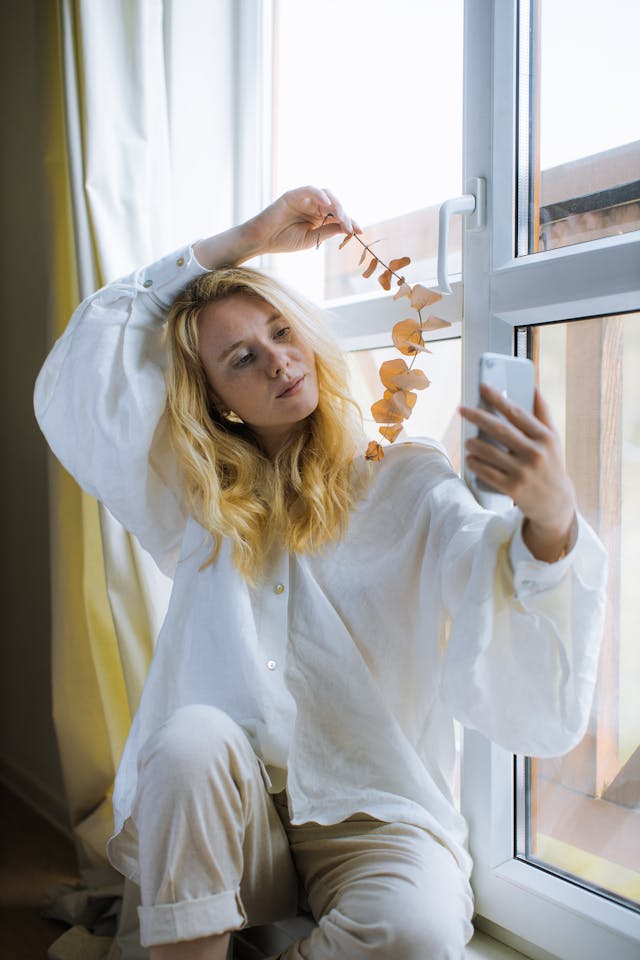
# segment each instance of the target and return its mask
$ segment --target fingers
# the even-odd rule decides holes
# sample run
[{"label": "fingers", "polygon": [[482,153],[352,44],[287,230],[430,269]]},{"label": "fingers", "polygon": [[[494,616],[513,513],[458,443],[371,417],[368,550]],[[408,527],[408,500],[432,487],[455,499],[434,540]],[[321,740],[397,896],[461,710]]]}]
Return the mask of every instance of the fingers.
[{"label": "fingers", "polygon": [[343,226],[332,220],[329,220],[315,231],[316,241],[318,245],[334,236],[342,234],[345,232]]},{"label": "fingers", "polygon": [[322,192],[326,195],[331,206],[331,212],[338,223],[340,223],[346,233],[362,233],[361,229],[346,213],[337,198],[325,187]]},{"label": "fingers", "polygon": [[531,414],[496,390],[483,383],[480,389],[482,398],[492,409],[462,407],[460,412],[465,418],[501,442],[506,443],[511,439],[517,440],[520,435],[536,440],[546,439],[552,429],[550,414],[540,394],[537,395],[544,405],[547,418],[547,422],[538,417],[535,412]]},{"label": "fingers", "polygon": [[535,462],[539,452],[534,444],[529,442],[516,447],[500,446],[483,436],[468,438],[465,444],[467,455],[467,465],[477,476],[498,487],[501,491],[512,490],[522,479],[524,471]]},{"label": "fingers", "polygon": [[465,419],[477,427],[478,431],[495,443],[501,444],[514,454],[525,456],[531,453],[539,443],[545,439],[541,433],[534,435],[525,433],[517,424],[509,422],[494,413],[478,408],[472,408],[460,407],[460,413]]},{"label": "fingers", "polygon": [[561,539],[562,543],[575,510],[575,494],[565,466],[560,439],[553,425],[549,407],[537,389],[535,393],[533,414],[529,413],[493,389],[482,386],[481,397],[492,409],[462,407],[460,411],[463,417],[478,428],[479,434],[466,440],[467,466],[477,478],[496,490],[511,497],[530,521],[535,549],[528,544],[535,556],[548,561],[558,556],[557,542]]},{"label": "fingers", "polygon": [[483,461],[472,455],[467,455],[466,461],[469,469],[477,478],[496,490],[498,492],[512,497],[512,488],[513,484],[510,475],[505,474],[502,470]]},{"label": "fingers", "polygon": [[490,387],[486,384],[481,384],[481,396],[497,413],[502,414],[505,418],[528,436],[536,439],[546,435],[547,431],[541,425],[539,418],[534,414],[530,413],[497,390]]},{"label": "fingers", "polygon": [[477,477],[493,486],[501,492],[512,494],[514,489],[522,480],[523,470],[536,461],[539,456],[541,446],[545,445],[550,436],[550,431],[545,424],[497,391],[483,384],[481,388],[481,397],[492,409],[462,407],[460,411],[462,416],[478,428],[479,436],[468,439],[466,443],[468,466]]},{"label": "fingers", "polygon": [[318,226],[329,218],[333,221],[333,225],[340,227],[328,235],[339,233],[362,233],[361,229],[348,215],[339,201],[329,189],[306,186],[288,192],[284,196],[287,202],[305,216],[314,226]]}]

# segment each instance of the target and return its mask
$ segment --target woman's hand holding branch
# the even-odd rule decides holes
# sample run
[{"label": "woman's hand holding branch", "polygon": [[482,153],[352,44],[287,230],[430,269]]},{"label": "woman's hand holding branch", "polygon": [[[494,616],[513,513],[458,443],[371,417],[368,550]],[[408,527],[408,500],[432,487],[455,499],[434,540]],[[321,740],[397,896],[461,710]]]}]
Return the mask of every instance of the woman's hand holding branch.
[{"label": "woman's hand holding branch", "polygon": [[268,253],[291,252],[310,248],[335,235],[361,232],[359,226],[347,215],[342,206],[329,190],[307,186],[288,191],[261,212],[245,223],[195,244],[194,251],[198,260],[205,268],[210,269],[239,264],[253,257]]}]

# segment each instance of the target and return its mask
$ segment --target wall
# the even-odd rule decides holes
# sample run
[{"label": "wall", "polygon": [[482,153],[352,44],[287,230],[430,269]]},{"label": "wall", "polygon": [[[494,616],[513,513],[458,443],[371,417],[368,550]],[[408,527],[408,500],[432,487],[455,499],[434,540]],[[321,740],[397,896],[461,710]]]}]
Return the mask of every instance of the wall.
[{"label": "wall", "polygon": [[0,117],[2,137],[0,152],[0,277],[3,305],[2,314],[0,396],[0,518],[0,776],[54,819],[66,821],[63,788],[51,715],[50,670],[50,621],[47,450],[32,413],[32,387],[48,345],[49,258],[46,189],[43,161],[44,62],[41,17],[43,0],[22,0],[4,5],[0,18]]}]

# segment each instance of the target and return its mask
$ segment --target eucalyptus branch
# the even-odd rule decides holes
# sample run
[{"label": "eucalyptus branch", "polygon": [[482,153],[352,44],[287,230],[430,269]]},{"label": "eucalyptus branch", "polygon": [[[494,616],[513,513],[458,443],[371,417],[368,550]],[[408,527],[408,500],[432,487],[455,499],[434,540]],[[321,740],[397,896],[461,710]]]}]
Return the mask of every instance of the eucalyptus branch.
[{"label": "eucalyptus branch", "polygon": [[[404,359],[383,361],[379,371],[380,379],[385,389],[383,396],[370,407],[373,418],[379,425],[379,433],[392,444],[403,429],[403,422],[409,418],[417,400],[416,390],[429,388],[430,382],[422,370],[413,368],[419,352],[428,352],[423,335],[426,330],[449,326],[449,322],[430,315],[425,323],[422,316],[422,309],[440,300],[443,296],[418,284],[410,286],[398,271],[409,265],[411,261],[408,256],[390,260],[388,265],[370,249],[378,240],[367,243],[356,233],[346,235],[339,246],[341,250],[354,236],[364,250],[358,263],[361,267],[368,255],[372,258],[361,276],[369,279],[380,266],[384,269],[377,279],[385,290],[390,290],[392,277],[396,279],[398,287],[393,299],[407,297],[417,314],[417,320],[412,317],[395,324],[391,332],[394,345],[402,355],[412,357],[409,366]],[[384,456],[384,449],[378,441],[370,441],[365,455],[368,460],[381,461]],[[332,214],[328,214],[322,221],[322,226]]]}]

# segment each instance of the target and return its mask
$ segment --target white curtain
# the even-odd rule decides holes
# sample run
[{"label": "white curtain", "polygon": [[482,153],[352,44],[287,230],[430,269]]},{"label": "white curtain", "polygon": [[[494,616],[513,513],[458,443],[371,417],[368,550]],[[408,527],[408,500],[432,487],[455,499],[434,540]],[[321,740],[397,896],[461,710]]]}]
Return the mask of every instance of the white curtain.
[{"label": "white curtain", "polygon": [[[51,112],[49,139],[53,211],[70,211],[68,230],[56,223],[56,272],[69,271],[64,285],[82,299],[98,287],[191,240],[228,228],[235,220],[240,192],[235,172],[236,119],[243,95],[238,88],[235,52],[239,43],[235,0],[60,0],[50,21],[51,61],[49,73]],[[103,508],[70,486],[71,481],[54,470],[52,486],[52,522],[54,714],[71,820],[77,839],[81,872],[95,903],[102,887],[106,900],[117,888],[104,856],[104,843],[112,827],[109,787],[139,696],[168,598],[169,584],[135,540]],[[100,941],[79,943],[86,935],[77,927],[59,941],[49,956],[120,956],[117,946]],[[58,315],[52,333],[59,334],[64,323]]]}]

